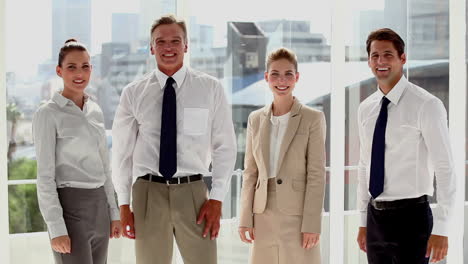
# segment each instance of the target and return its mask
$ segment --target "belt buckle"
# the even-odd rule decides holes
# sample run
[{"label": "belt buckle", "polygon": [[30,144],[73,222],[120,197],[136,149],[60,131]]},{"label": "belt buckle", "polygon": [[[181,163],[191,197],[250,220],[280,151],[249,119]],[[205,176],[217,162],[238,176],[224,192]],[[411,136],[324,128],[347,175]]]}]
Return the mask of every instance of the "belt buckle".
[{"label": "belt buckle", "polygon": [[178,183],[180,186],[181,181],[180,183],[180,178],[182,177],[177,177],[178,181],[177,185]]},{"label": "belt buckle", "polygon": [[191,183],[190,176],[187,176],[187,181],[189,185]]},{"label": "belt buckle", "polygon": [[371,202],[371,204],[375,210],[379,210],[379,211],[384,209],[378,207],[377,203],[378,203],[376,200],[372,199]]},{"label": "belt buckle", "polygon": [[166,180],[166,181],[167,186],[171,185],[170,184],[169,180]]}]

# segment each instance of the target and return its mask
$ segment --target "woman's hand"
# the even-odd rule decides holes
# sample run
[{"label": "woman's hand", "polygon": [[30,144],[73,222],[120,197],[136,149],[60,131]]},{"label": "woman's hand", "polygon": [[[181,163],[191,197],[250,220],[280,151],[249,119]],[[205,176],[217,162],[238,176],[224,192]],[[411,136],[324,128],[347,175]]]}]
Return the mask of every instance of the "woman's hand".
[{"label": "woman's hand", "polygon": [[110,238],[120,238],[120,237],[122,234],[122,226],[120,221],[118,220],[111,222],[110,231]]},{"label": "woman's hand", "polygon": [[[251,242],[255,239],[254,236],[254,228],[244,227],[239,227],[238,230],[240,237],[241,240],[246,243],[253,243]],[[247,231],[249,235],[249,238],[247,238],[246,233]]]},{"label": "woman's hand", "polygon": [[319,242],[320,238],[320,234],[312,233],[302,233],[303,235],[303,241],[302,248],[306,249],[310,249],[316,246]]},{"label": "woman's hand", "polygon": [[51,240],[51,245],[53,250],[59,253],[68,254],[66,253],[71,253],[71,241],[69,236],[67,235],[62,236],[56,237]]}]

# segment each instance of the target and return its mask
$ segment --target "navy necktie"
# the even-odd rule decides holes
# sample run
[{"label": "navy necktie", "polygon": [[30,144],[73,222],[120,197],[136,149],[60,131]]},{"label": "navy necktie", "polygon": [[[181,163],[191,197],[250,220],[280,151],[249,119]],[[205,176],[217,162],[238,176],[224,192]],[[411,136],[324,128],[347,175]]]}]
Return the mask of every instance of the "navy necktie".
[{"label": "navy necktie", "polygon": [[166,82],[164,89],[163,102],[161,118],[160,152],[159,155],[159,171],[166,180],[170,180],[176,172],[177,168],[177,141],[176,110],[176,94],[173,85],[175,81],[172,77],[169,77]]},{"label": "navy necktie", "polygon": [[370,170],[370,176],[369,191],[374,199],[378,197],[383,191],[384,187],[385,158],[385,138],[386,128],[388,116],[388,110],[387,108],[390,101],[385,97],[382,98],[382,103],[379,115],[377,119],[374,131],[372,145],[371,163]]}]

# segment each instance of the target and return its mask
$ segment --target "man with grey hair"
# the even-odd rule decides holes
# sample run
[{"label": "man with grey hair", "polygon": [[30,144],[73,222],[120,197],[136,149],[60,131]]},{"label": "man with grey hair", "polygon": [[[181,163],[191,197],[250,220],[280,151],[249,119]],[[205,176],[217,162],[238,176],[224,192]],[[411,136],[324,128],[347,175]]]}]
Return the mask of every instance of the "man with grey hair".
[{"label": "man with grey hair", "polygon": [[[123,91],[113,126],[113,179],[119,202],[124,236],[135,240],[137,263],[153,263],[170,264],[172,260],[172,248],[174,237],[185,264],[217,264],[216,241],[219,232],[222,201],[227,192],[236,157],[236,146],[230,106],[227,101],[222,85],[217,79],[183,65],[184,55],[188,50],[186,24],[182,21],[169,14],[155,21],[151,29],[151,54],[155,56],[158,68],[129,84]],[[203,180],[203,176],[209,173],[210,164],[212,164],[212,188],[208,198],[208,189]],[[130,209],[130,197],[132,197],[132,209]]]}]

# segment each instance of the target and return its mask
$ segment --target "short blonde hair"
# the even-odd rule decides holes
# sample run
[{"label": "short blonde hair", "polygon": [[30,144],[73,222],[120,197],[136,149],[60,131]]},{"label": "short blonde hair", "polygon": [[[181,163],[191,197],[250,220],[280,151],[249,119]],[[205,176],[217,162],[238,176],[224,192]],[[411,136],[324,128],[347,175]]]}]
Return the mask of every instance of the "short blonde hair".
[{"label": "short blonde hair", "polygon": [[281,59],[285,59],[287,60],[294,65],[296,71],[298,71],[298,68],[297,57],[293,51],[289,49],[282,47],[272,52],[268,55],[268,57],[266,63],[266,70],[268,71],[270,66],[272,62],[277,61]]},{"label": "short blonde hair", "polygon": [[150,33],[151,42],[153,42],[152,35],[154,31],[158,26],[165,25],[178,24],[176,25],[180,26],[184,34],[184,40],[186,44],[187,42],[187,31],[186,24],[184,20],[180,19],[175,16],[171,14],[169,14],[161,17],[153,22]]}]

